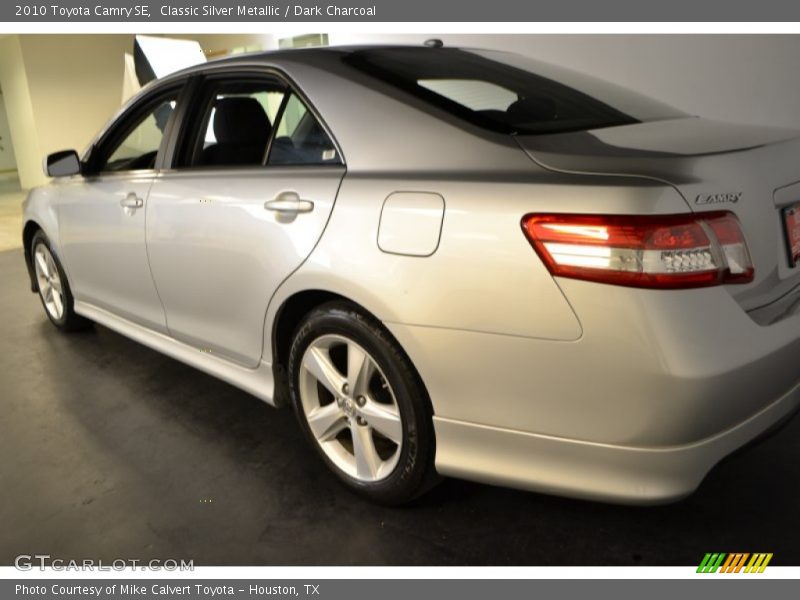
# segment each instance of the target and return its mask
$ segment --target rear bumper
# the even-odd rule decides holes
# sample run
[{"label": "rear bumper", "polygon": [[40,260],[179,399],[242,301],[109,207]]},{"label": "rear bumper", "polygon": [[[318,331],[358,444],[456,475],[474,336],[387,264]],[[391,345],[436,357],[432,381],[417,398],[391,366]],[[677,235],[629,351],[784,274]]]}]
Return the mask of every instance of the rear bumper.
[{"label": "rear bumper", "polygon": [[567,342],[387,323],[418,369],[431,397],[437,440],[436,468],[444,475],[564,495],[631,503],[667,502],[690,494],[719,460],[780,422],[800,405],[800,306],[782,314],[783,318],[765,325],[750,318],[723,287],[674,291],[642,290],[568,280],[559,282],[582,324],[583,337]]},{"label": "rear bumper", "polygon": [[747,420],[728,430],[698,442],[672,447],[650,448],[591,443],[457,421],[438,417],[434,419],[437,442],[436,468],[441,474],[491,484],[572,497],[629,504],[661,504],[681,499],[694,491],[712,467],[721,459],[794,414],[800,405],[800,384],[787,394]]}]

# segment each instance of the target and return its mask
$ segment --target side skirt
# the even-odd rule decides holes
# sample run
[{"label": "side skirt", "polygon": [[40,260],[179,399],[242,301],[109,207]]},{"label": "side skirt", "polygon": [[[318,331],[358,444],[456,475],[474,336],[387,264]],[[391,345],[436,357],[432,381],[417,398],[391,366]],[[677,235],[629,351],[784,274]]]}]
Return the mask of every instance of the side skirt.
[{"label": "side skirt", "polygon": [[256,369],[249,369],[229,362],[216,356],[211,355],[168,336],[148,329],[88,303],[75,301],[74,306],[75,312],[91,320],[135,341],[211,375],[247,392],[275,407],[274,393],[275,389],[274,375],[271,364],[262,361]]}]

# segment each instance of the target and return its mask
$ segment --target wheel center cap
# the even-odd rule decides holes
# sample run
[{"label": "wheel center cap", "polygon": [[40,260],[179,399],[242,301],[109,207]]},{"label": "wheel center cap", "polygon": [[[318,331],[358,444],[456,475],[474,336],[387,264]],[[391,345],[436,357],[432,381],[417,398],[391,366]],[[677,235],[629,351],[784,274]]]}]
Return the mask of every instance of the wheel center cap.
[{"label": "wheel center cap", "polygon": [[354,401],[349,398],[345,398],[343,401],[342,407],[345,413],[352,417],[356,417],[356,405]]}]

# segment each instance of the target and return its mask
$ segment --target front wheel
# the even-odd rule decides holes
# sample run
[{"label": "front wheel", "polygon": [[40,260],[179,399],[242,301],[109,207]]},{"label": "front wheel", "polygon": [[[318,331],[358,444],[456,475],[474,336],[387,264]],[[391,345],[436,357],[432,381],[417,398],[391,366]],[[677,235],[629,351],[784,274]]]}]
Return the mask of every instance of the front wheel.
[{"label": "front wheel", "polygon": [[31,258],[36,279],[37,289],[46,314],[52,323],[60,329],[67,331],[79,330],[91,325],[90,321],[76,314],[73,309],[74,302],[66,275],[56,256],[52,250],[48,238],[42,231],[38,231],[33,237],[31,245]]},{"label": "front wheel", "polygon": [[379,322],[346,303],[337,302],[325,305],[313,311],[298,328],[291,347],[289,362],[289,378],[292,401],[302,428],[329,468],[350,488],[372,500],[387,504],[397,504],[409,501],[423,492],[435,482],[432,416],[426,391],[406,355]]}]

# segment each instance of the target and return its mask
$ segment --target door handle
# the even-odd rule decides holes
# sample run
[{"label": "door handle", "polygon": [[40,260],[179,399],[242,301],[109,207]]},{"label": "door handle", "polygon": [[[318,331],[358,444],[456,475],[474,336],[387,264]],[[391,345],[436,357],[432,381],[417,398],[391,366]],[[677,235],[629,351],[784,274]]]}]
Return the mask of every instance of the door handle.
[{"label": "door handle", "polygon": [[129,208],[133,209],[142,207],[145,201],[132,192],[120,201],[120,205],[124,208]]},{"label": "door handle", "polygon": [[307,213],[312,211],[314,207],[313,201],[301,199],[299,195],[295,192],[289,191],[279,193],[274,199],[265,202],[264,207],[265,209],[277,212],[284,215],[288,214]]}]

